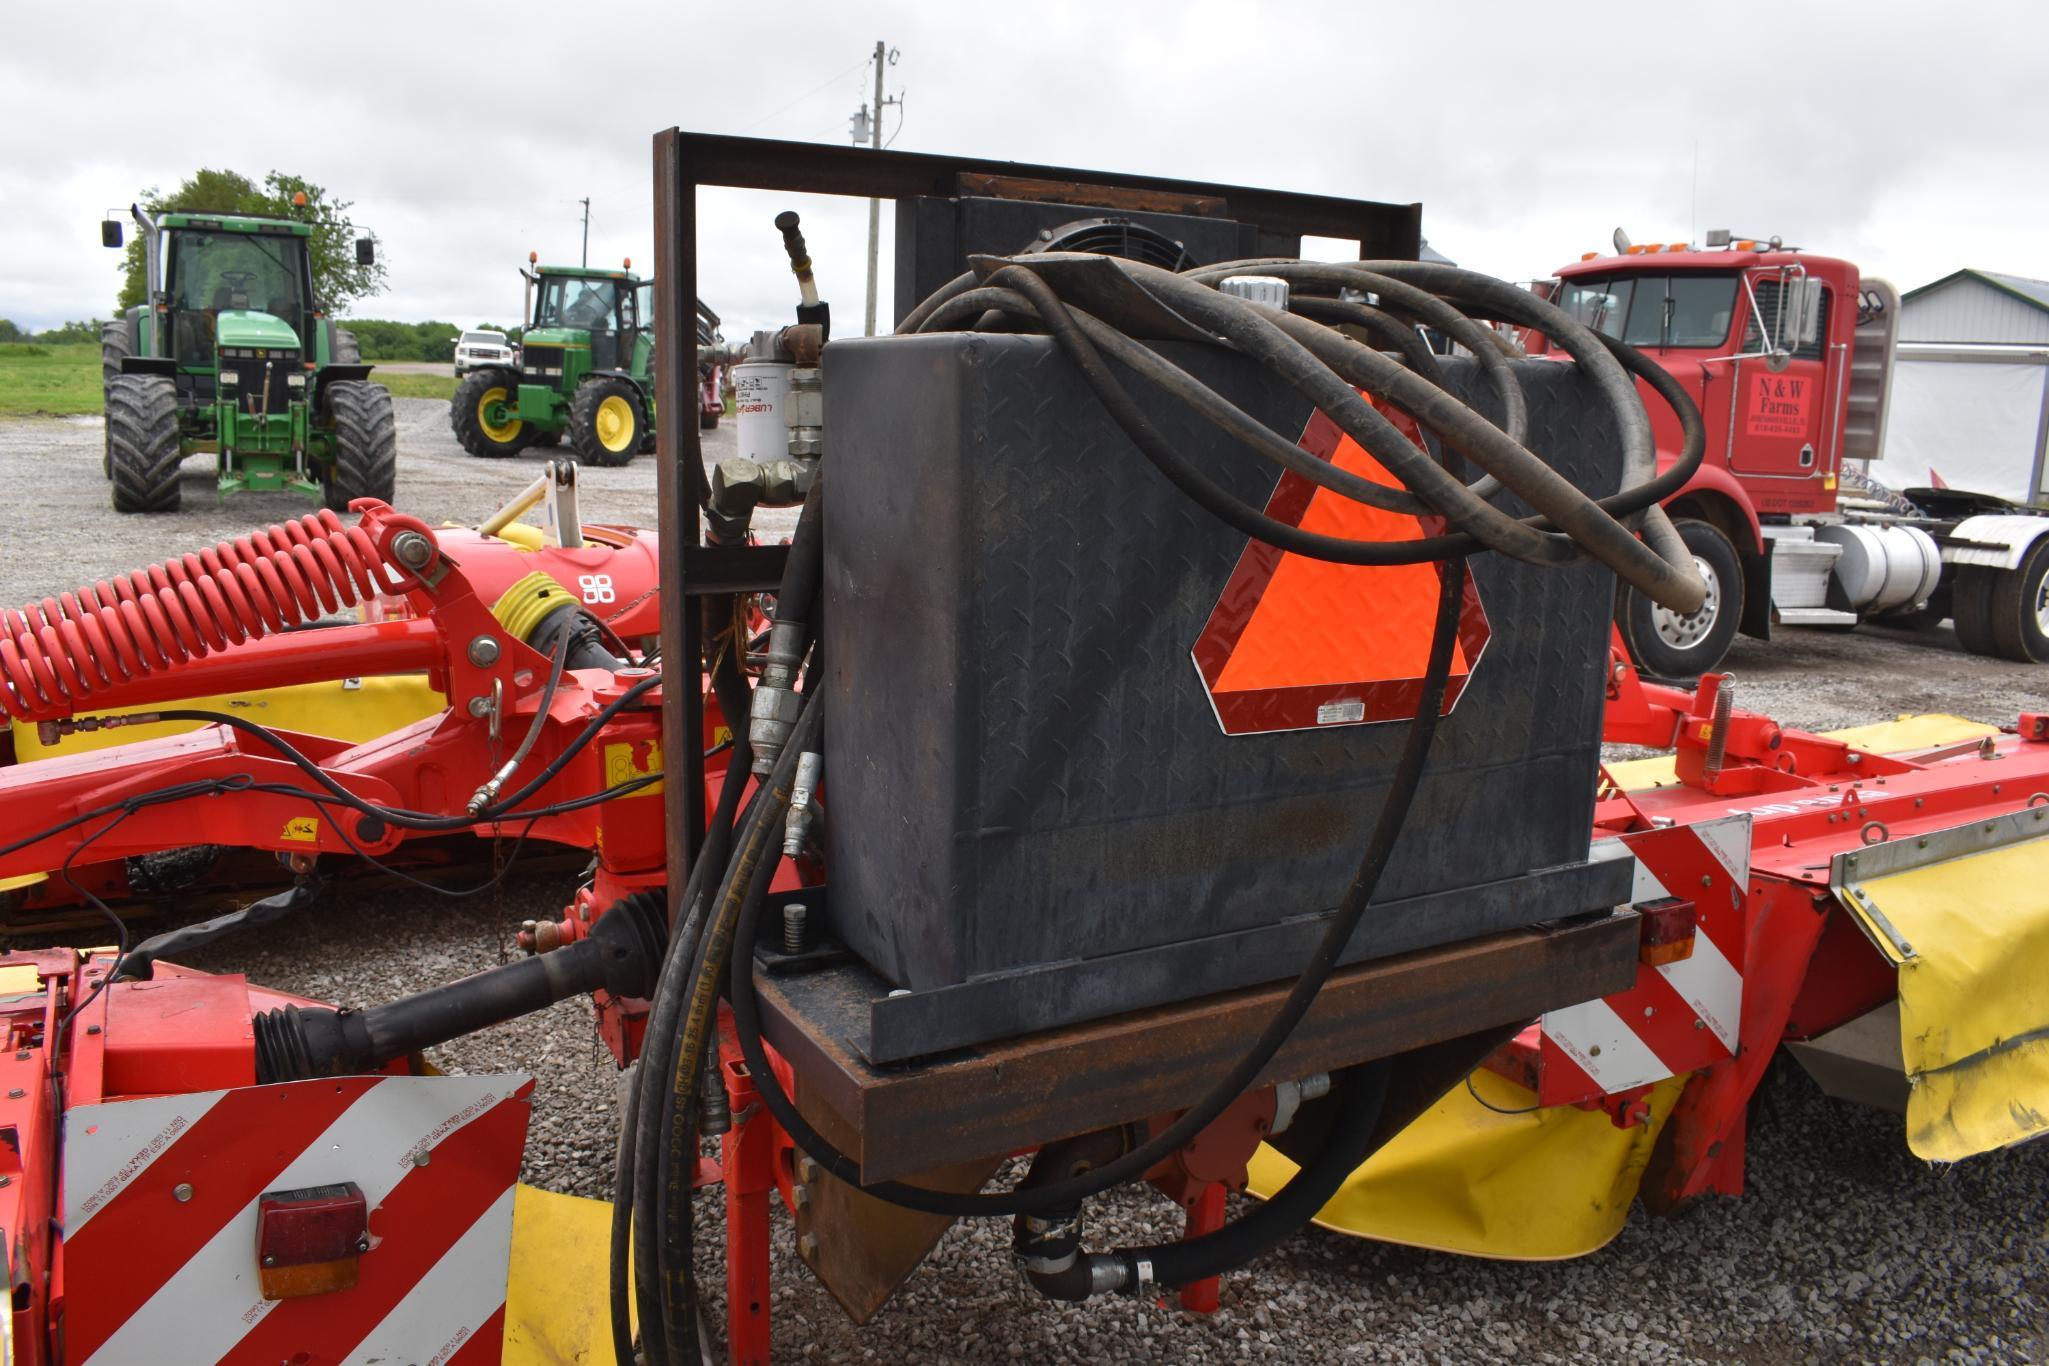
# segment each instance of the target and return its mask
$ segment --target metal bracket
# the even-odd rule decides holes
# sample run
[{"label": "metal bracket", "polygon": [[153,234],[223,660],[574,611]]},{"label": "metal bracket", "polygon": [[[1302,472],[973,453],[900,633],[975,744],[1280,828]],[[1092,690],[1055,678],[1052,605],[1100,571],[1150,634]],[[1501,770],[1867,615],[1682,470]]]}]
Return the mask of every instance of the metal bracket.
[{"label": "metal bracket", "polygon": [[1899,964],[1917,958],[1917,951],[1885,915],[1867,883],[1912,870],[2049,836],[2049,807],[2035,806],[1987,819],[1917,835],[1901,837],[1832,856],[1828,881],[1831,891],[1854,918],[1886,941],[1877,945]]}]

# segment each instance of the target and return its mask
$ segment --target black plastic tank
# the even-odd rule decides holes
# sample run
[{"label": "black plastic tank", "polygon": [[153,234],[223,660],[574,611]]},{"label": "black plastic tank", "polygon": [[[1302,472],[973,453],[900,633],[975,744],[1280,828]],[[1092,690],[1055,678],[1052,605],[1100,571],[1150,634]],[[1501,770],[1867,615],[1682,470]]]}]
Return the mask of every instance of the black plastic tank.
[{"label": "black plastic tank", "polygon": [[[1231,714],[1207,683],[1202,651],[1215,652],[1220,603],[1244,589],[1249,542],[1190,503],[1141,457],[1047,337],[948,333],[834,342],[824,354],[829,486],[823,650],[834,688],[826,731],[830,930],[902,994],[875,1002],[868,1056],[888,1061],[1295,975],[1356,868],[1408,724],[1356,720],[1368,708],[1317,671],[1333,632],[1303,621],[1300,656],[1324,687]],[[1442,725],[1397,853],[1346,957],[1351,962],[1599,910],[1628,899],[1627,862],[1588,857],[1613,575],[1594,564],[1542,569],[1486,554],[1471,561],[1485,638]],[[1598,497],[1619,484],[1621,451],[1610,419],[1571,364],[1516,362],[1530,404],[1532,449]],[[1256,507],[1275,495],[1278,471],[1180,406],[1132,381],[1151,418],[1210,476]],[[1246,359],[1209,347],[1167,343],[1162,352],[1277,430],[1318,438],[1307,402]],[[1413,606],[1364,576],[1336,609],[1337,636],[1414,649]],[[1413,713],[1397,687],[1371,698],[1374,713]],[[1476,387],[1469,361],[1446,363],[1455,387]]]}]

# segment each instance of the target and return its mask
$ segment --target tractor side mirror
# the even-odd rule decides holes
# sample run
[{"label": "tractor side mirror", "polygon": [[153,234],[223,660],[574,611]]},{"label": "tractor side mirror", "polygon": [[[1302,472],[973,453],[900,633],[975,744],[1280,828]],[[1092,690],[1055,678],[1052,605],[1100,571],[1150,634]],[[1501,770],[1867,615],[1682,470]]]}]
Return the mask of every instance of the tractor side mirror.
[{"label": "tractor side mirror", "polygon": [[356,263],[360,266],[368,267],[375,263],[375,244],[373,239],[365,237],[356,239],[355,244],[355,253]]},{"label": "tractor side mirror", "polygon": [[118,220],[108,219],[102,221],[101,230],[102,247],[114,249],[120,248],[124,245],[122,226]]}]

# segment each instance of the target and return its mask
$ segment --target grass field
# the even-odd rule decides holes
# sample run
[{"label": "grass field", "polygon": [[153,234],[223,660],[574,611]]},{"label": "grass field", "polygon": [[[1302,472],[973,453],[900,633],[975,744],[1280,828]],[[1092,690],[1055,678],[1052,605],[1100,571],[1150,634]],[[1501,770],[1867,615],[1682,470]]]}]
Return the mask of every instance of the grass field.
[{"label": "grass field", "polygon": [[[102,405],[99,347],[89,344],[47,346],[38,344],[0,343],[0,417],[36,415],[59,416],[100,413]],[[372,380],[386,385],[395,397],[448,399],[453,396],[455,381],[448,377],[411,373],[383,373],[373,369]]]},{"label": "grass field", "polygon": [[0,416],[96,414],[102,409],[98,346],[90,344],[58,345],[0,344]]}]

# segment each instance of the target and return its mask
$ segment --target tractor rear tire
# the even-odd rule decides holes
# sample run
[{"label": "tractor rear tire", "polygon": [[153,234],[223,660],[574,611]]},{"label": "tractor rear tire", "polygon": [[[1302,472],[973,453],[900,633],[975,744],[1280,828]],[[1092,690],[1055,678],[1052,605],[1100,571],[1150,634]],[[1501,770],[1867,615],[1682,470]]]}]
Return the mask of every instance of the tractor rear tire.
[{"label": "tractor rear tire", "polygon": [[1673,523],[1709,587],[1709,597],[1699,611],[1684,617],[1659,607],[1631,587],[1618,588],[1616,619],[1631,657],[1646,673],[1666,679],[1693,679],[1718,667],[1738,632],[1744,596],[1743,566],[1730,539],[1709,521],[1681,518]]},{"label": "tractor rear tire", "polygon": [[112,485],[112,504],[121,513],[176,512],[182,504],[178,470],[182,461],[175,382],[165,375],[118,375],[106,387],[107,462]]},{"label": "tractor rear tire", "polygon": [[[122,361],[132,353],[126,321],[116,320],[105,325],[101,332],[102,371],[103,375],[103,413],[105,388],[122,373]],[[103,476],[112,479],[111,438],[110,433],[103,443]]]},{"label": "tractor rear tire", "polygon": [[327,385],[327,397],[334,424],[334,461],[322,480],[325,507],[344,513],[355,498],[376,498],[388,503],[394,498],[397,457],[396,424],[389,390],[365,381],[344,381]]},{"label": "tractor rear tire", "polygon": [[480,369],[469,372],[458,384],[450,409],[451,425],[460,444],[470,455],[482,458],[503,458],[516,455],[539,436],[533,425],[515,418],[496,427],[488,425],[483,415],[487,404],[516,402],[517,378],[502,369]]},{"label": "tractor rear tire", "polygon": [[579,388],[571,404],[570,439],[579,459],[593,466],[614,467],[627,465],[640,450],[643,437],[650,427],[640,395],[631,385],[617,378],[602,378],[588,381]]},{"label": "tractor rear tire", "polygon": [[700,429],[705,431],[716,430],[720,424],[721,410],[700,410]]},{"label": "tractor rear tire", "polygon": [[360,348],[355,334],[349,330],[337,327],[334,334],[333,361],[338,364],[361,364]]}]

